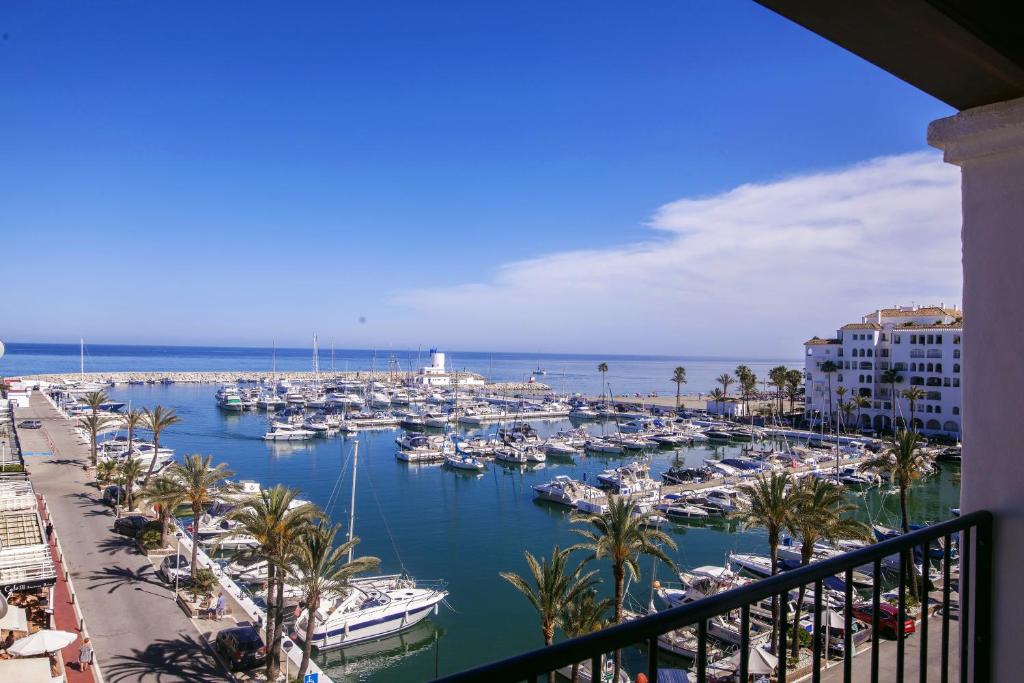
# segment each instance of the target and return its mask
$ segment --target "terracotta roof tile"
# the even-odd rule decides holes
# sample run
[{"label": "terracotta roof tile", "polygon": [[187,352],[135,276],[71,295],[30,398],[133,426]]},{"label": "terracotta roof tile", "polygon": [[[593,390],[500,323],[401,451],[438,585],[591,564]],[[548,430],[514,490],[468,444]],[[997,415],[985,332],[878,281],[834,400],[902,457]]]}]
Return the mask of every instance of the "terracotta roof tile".
[{"label": "terracotta roof tile", "polygon": [[804,345],[837,345],[841,342],[837,339],[822,339],[816,336],[811,339],[805,342],[804,341]]}]

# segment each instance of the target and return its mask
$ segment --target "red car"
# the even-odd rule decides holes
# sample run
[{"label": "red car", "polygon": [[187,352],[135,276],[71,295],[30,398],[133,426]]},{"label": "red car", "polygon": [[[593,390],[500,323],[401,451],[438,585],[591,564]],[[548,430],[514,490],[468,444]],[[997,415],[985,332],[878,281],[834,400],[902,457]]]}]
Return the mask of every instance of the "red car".
[{"label": "red car", "polygon": [[[887,603],[880,603],[879,608],[879,630],[884,634],[888,634],[895,638],[897,634],[898,624],[898,607]],[[853,611],[853,617],[859,621],[868,625],[872,625],[873,615],[873,605],[869,603],[862,603],[854,606]],[[905,635],[914,633],[916,628],[914,619],[905,615],[903,630]]]}]

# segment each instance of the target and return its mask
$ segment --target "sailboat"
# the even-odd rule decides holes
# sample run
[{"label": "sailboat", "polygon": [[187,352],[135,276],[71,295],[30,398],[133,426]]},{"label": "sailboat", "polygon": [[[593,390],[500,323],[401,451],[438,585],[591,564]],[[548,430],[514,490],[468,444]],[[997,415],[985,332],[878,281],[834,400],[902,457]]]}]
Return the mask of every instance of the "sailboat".
[{"label": "sailboat", "polygon": [[[448,594],[443,583],[416,582],[413,578],[400,574],[351,579],[343,590],[336,594],[326,597],[314,616],[314,628],[311,639],[312,644],[320,651],[340,648],[393,635],[411,628],[429,616],[432,610],[436,615],[439,605]],[[358,457],[358,441],[354,441],[353,476],[348,539],[354,538],[356,479]],[[295,637],[301,641],[306,637],[309,614],[305,611],[295,625]],[[352,560],[352,548],[347,559]]]},{"label": "sailboat", "polygon": [[80,338],[80,378],[78,382],[71,383],[67,389],[67,393],[71,395],[79,395],[102,390],[105,388],[101,383],[86,381],[84,370],[84,338]]}]

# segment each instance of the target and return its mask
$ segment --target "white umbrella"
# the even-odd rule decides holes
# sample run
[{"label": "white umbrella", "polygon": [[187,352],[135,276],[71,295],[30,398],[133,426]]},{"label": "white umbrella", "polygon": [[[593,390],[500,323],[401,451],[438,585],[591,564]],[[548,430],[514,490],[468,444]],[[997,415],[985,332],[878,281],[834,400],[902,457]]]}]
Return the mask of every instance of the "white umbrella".
[{"label": "white umbrella", "polygon": [[[774,655],[760,647],[756,647],[749,650],[748,665],[748,674],[770,674],[774,672],[778,665],[778,658]],[[740,653],[738,650],[728,661],[738,671],[740,664]]]},{"label": "white umbrella", "polygon": [[9,653],[20,656],[29,656],[52,653],[60,650],[73,642],[77,639],[77,634],[58,630],[42,630],[15,641],[8,649]]}]

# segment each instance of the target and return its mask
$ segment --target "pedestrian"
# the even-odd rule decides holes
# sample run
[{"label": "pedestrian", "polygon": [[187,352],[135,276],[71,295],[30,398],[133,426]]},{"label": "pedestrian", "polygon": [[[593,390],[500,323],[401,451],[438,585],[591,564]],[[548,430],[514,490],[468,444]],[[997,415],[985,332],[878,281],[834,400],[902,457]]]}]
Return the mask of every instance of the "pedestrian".
[{"label": "pedestrian", "polygon": [[88,671],[93,658],[93,649],[91,643],[90,638],[86,637],[82,645],[79,650],[78,658],[80,671]]},{"label": "pedestrian", "polygon": [[223,592],[220,592],[217,599],[216,606],[216,620],[221,620],[226,610],[226,601]]},{"label": "pedestrian", "polygon": [[53,526],[51,521],[48,519],[45,527],[45,531],[47,542],[50,544],[53,531]]}]

